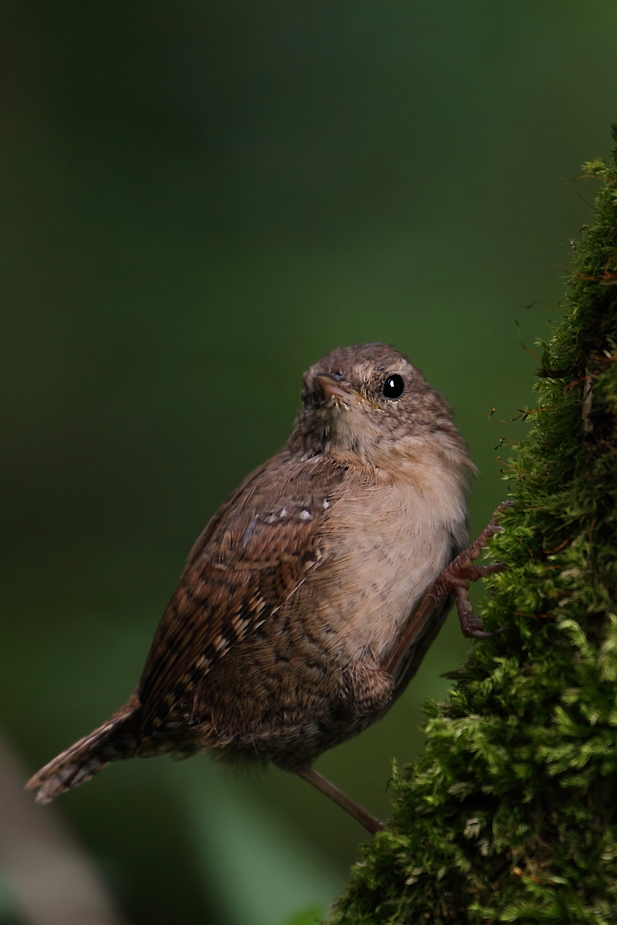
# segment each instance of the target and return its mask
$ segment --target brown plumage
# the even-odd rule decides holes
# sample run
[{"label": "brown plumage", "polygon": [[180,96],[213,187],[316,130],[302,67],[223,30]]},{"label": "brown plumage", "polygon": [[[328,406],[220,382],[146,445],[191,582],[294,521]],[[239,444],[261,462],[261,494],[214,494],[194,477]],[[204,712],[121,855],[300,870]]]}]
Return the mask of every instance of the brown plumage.
[{"label": "brown plumage", "polygon": [[395,666],[384,667],[423,595],[467,541],[467,479],[474,468],[451,418],[450,408],[402,354],[380,343],[334,350],[305,373],[302,408],[285,449],[250,474],[214,516],[194,545],[176,590],[156,632],[141,680],[128,702],[106,723],[64,752],[36,774],[26,786],[40,788],[37,800],[43,803],[89,779],[109,762],[134,756],[207,751],[222,759],[269,761],[297,773],[335,798],[373,832],[380,825],[327,783],[310,766],[321,752],[356,734],[382,715],[416,672],[422,658],[444,621],[445,606],[437,606],[422,633]]}]

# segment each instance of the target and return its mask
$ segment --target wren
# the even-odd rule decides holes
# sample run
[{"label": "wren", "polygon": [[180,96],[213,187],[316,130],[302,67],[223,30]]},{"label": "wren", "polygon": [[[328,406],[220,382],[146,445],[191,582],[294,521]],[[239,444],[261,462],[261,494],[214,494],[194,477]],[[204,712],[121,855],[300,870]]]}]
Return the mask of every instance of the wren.
[{"label": "wren", "polygon": [[67,749],[31,778],[26,787],[40,788],[36,800],[42,804],[85,782],[112,761],[170,753],[184,756],[205,751],[224,761],[271,762],[316,786],[374,834],[383,824],[319,774],[312,765],[322,752],[358,734],[385,714],[410,681],[443,624],[450,600],[455,597],[464,633],[475,636],[487,635],[469,607],[468,581],[501,569],[500,565],[473,566],[472,562],[498,527],[495,519],[467,551],[467,482],[476,469],[452,420],[450,407],[403,354],[386,345],[375,343],[333,350],[305,373],[301,408],[286,447],[250,474],[214,515],[193,546],[175,592],[157,629],[140,682],[126,703],[102,725]]}]

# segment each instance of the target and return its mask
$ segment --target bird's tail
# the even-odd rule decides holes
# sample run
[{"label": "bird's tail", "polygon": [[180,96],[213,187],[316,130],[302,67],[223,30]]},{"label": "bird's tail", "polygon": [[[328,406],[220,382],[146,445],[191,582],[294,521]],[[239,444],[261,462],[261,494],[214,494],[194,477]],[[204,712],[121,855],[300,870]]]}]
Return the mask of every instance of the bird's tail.
[{"label": "bird's tail", "polygon": [[129,701],[107,721],[64,751],[35,774],[26,785],[26,789],[40,788],[36,798],[37,803],[45,804],[50,802],[61,793],[85,783],[110,762],[131,757],[136,754],[139,735],[139,721],[140,705],[137,696],[133,695]]}]

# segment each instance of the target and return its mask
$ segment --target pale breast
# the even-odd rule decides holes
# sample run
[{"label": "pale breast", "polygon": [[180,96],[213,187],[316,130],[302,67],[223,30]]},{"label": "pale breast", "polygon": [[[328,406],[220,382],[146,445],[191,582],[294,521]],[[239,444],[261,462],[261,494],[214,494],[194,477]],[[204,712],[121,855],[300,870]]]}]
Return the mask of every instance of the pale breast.
[{"label": "pale breast", "polygon": [[415,467],[413,479],[378,480],[340,498],[327,529],[332,565],[328,572],[329,594],[321,596],[321,616],[340,633],[341,655],[352,662],[370,654],[381,662],[414,607],[434,580],[466,541],[466,505],[464,491],[459,480],[442,471],[437,477],[433,468],[424,479]]}]

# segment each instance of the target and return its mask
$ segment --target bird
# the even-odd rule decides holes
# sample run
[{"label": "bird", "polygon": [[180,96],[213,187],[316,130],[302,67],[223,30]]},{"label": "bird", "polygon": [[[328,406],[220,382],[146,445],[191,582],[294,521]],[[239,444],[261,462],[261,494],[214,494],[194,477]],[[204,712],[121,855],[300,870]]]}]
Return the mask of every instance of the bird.
[{"label": "bird", "polygon": [[468,487],[476,469],[453,421],[451,407],[404,354],[387,344],[372,343],[334,349],[308,369],[303,378],[302,404],[285,447],[247,476],[213,516],[192,547],[176,589],[155,633],[140,681],[126,703],[104,723],[57,756],[26,783],[42,804],[87,781],[113,761],[170,753],[181,758],[205,751],[220,761],[243,765],[273,765],[298,775],[336,802],[374,835],[384,824],[324,777],[312,766],[321,753],[356,735],[384,716],[409,683],[443,624],[452,598],[456,599],[464,633],[487,636],[468,604],[468,582],[500,567],[471,565],[497,527],[495,519],[468,550]]}]

